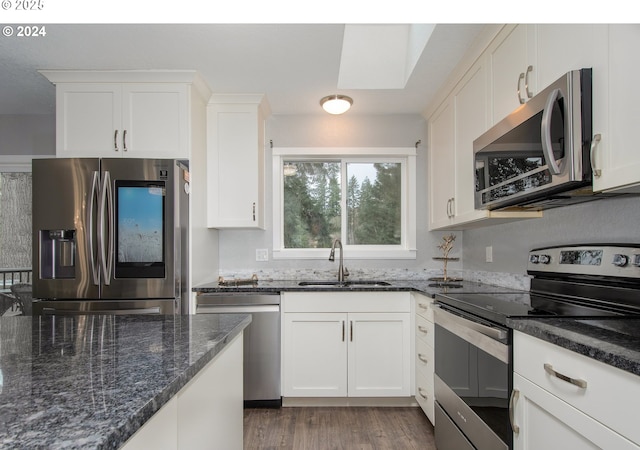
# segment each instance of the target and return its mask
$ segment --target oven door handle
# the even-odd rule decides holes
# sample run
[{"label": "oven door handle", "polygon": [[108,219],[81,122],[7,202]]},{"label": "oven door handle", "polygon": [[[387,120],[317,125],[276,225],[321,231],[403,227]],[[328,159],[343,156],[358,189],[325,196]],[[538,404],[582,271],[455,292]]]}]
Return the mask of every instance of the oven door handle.
[{"label": "oven door handle", "polygon": [[459,337],[498,359],[504,363],[509,364],[509,351],[507,345],[499,341],[499,339],[504,339],[508,336],[508,331],[503,329],[491,327],[462,317],[451,313],[443,309],[439,305],[435,305],[434,312],[435,324],[441,326]]}]

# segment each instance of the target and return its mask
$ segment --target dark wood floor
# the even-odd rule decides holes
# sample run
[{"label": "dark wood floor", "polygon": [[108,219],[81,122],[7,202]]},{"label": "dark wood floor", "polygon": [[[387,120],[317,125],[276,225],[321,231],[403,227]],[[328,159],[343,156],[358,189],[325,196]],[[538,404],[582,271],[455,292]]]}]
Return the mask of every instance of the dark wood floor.
[{"label": "dark wood floor", "polygon": [[244,450],[250,450],[387,450],[435,449],[433,427],[419,407],[287,407],[279,409],[244,409]]}]

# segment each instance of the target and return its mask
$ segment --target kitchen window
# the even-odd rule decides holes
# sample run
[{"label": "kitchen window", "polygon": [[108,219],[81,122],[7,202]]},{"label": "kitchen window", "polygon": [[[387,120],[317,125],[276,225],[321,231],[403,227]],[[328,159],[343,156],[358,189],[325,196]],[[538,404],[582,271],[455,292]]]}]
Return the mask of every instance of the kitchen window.
[{"label": "kitchen window", "polygon": [[325,259],[334,239],[340,239],[349,258],[406,259],[415,258],[415,148],[340,149],[332,148],[273,148],[274,235],[274,248],[273,255],[275,259],[296,258],[312,258]]},{"label": "kitchen window", "polygon": [[0,160],[0,270],[17,269],[31,270],[31,261],[32,257],[31,250],[31,212],[32,208],[31,195],[31,159],[4,156]]}]

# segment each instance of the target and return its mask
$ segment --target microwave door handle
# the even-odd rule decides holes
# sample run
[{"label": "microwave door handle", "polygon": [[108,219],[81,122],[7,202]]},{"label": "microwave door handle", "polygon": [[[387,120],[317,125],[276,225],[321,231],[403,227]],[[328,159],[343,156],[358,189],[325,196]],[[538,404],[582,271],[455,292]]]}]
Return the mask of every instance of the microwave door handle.
[{"label": "microwave door handle", "polygon": [[[94,171],[92,176],[91,189],[89,199],[89,207],[87,213],[87,231],[86,235],[88,252],[91,256],[89,259],[91,273],[94,285],[99,285],[99,276],[98,251],[94,251],[94,239],[96,232],[96,228],[97,224],[93,223],[96,218],[96,212],[94,208],[99,201],[99,187],[98,172]],[[98,250],[100,247],[100,239],[98,239]]]},{"label": "microwave door handle", "polygon": [[554,104],[560,95],[560,89],[554,89],[549,95],[546,101],[541,123],[541,139],[543,154],[550,171],[552,175],[558,175],[561,171],[555,159],[552,146],[551,137],[551,118]]}]

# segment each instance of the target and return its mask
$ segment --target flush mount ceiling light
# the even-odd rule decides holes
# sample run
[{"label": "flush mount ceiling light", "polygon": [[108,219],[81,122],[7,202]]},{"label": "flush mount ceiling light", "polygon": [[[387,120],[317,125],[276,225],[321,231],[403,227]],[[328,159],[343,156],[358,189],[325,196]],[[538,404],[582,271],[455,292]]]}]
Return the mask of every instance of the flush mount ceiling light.
[{"label": "flush mount ceiling light", "polygon": [[349,110],[354,101],[350,97],[343,95],[334,94],[325,97],[320,100],[320,104],[325,111],[331,114],[341,114]]}]

